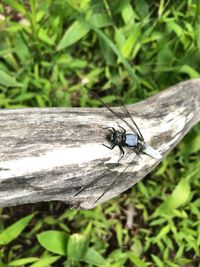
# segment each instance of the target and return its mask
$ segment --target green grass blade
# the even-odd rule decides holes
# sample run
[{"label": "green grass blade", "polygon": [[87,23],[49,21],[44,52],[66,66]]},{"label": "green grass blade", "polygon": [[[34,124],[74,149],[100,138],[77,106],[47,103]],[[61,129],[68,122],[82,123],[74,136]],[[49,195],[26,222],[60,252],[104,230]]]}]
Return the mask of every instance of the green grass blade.
[{"label": "green grass blade", "polygon": [[15,79],[4,71],[2,70],[0,70],[0,84],[5,86],[8,87],[22,87],[23,85],[15,80]]},{"label": "green grass blade", "polygon": [[17,238],[29,223],[32,218],[33,218],[34,214],[32,214],[30,215],[25,217],[21,219],[15,223],[8,227],[2,232],[1,231],[0,238],[0,244],[3,245],[9,244],[12,241]]},{"label": "green grass blade", "polygon": [[[72,15],[74,17],[83,25],[89,30],[91,29],[106,43],[108,47],[110,47],[113,52],[115,53],[126,69],[133,80],[135,82],[138,84],[139,84],[139,80],[136,75],[134,71],[131,67],[127,60],[124,58],[122,54],[117,47],[109,37],[101,30],[96,27],[91,21],[84,18],[83,14],[82,14],[79,12],[68,2],[70,8],[73,10]],[[61,46],[59,43],[58,49],[60,49],[60,45]]]}]

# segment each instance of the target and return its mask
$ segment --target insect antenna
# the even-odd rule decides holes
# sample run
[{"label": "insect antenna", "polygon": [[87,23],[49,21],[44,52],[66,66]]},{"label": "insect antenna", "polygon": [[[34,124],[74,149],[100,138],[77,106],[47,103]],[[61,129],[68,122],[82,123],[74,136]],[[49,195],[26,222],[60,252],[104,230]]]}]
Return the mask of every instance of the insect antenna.
[{"label": "insect antenna", "polygon": [[141,140],[144,141],[144,138],[138,126],[132,117],[130,113],[124,105],[123,103],[122,106],[125,112],[125,115],[126,113],[128,117],[129,117],[136,128],[139,134]]},{"label": "insect antenna", "polygon": [[135,126],[138,131],[138,132],[132,127],[132,125],[127,122],[120,114],[115,112],[105,103],[104,102],[97,94],[85,85],[84,84],[84,88],[96,98],[101,102],[103,106],[104,106],[116,117],[125,123],[130,129],[132,131],[133,131],[137,136],[139,132],[139,135],[141,139],[141,140],[145,140],[144,139],[137,125],[126,108],[125,108],[124,104],[122,105],[125,109],[124,111],[127,116],[130,117],[131,120]]},{"label": "insect antenna", "polygon": [[144,138],[138,126],[128,110],[124,104],[122,100],[122,97],[120,93],[115,84],[112,84],[113,89],[114,88],[118,95],[118,101],[119,101],[122,108],[124,112],[130,119],[133,124],[136,128],[138,132],[138,136],[139,135],[141,140],[144,141]]}]

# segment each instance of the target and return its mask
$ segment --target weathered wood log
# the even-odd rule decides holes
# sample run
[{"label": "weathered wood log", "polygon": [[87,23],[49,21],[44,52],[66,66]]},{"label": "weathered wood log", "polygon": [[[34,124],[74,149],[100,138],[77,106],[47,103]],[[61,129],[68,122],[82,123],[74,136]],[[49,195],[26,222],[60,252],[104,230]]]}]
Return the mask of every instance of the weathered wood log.
[{"label": "weathered wood log", "polygon": [[[143,154],[136,163],[130,163],[134,156],[127,152],[121,163],[116,163],[119,157],[119,150],[116,146],[112,151],[101,145],[106,142],[105,138],[107,131],[101,127],[112,126],[117,129],[117,120],[130,133],[126,125],[115,118],[109,111],[104,108],[27,108],[29,109],[0,110],[0,206],[3,207],[21,204],[56,200],[66,202],[72,205],[84,208],[90,208],[115,196],[132,186],[150,172],[160,161]],[[159,151],[164,157],[200,119],[200,78],[180,83],[139,103],[129,106],[128,108],[141,130],[146,142]],[[118,178],[112,189],[108,191],[96,204],[95,201],[107,188],[117,176]],[[79,189],[94,180],[96,181],[76,196],[74,196]],[[119,107],[114,109],[119,111]],[[128,165],[129,167],[123,172]]]}]

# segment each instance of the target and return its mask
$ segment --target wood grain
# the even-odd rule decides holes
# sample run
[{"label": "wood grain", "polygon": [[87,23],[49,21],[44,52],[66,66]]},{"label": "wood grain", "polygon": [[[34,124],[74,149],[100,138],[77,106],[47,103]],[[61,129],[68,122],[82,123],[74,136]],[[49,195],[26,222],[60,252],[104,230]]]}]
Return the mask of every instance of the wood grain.
[{"label": "wood grain", "polygon": [[[0,110],[0,206],[3,207],[21,204],[56,200],[66,202],[75,207],[90,208],[115,196],[132,186],[150,172],[160,162],[146,155],[142,155],[136,163],[132,162],[134,155],[128,151],[120,164],[116,163],[119,156],[119,148],[109,150],[101,144],[106,143],[105,138],[107,131],[101,127],[112,126],[117,129],[117,121],[130,133],[126,125],[115,118],[109,111],[103,108],[29,108],[28,109]],[[164,157],[200,119],[200,78],[180,83],[139,103],[127,107],[142,131],[145,141],[160,152]],[[94,202],[116,177],[118,178],[114,186],[95,205]],[[92,181],[96,182],[75,197],[75,193],[83,186]],[[117,112],[121,108],[114,108]]]}]

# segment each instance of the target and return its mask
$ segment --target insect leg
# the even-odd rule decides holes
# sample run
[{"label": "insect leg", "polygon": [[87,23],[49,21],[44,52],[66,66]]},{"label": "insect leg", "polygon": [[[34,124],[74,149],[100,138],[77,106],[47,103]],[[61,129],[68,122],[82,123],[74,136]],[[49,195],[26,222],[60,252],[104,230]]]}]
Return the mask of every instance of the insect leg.
[{"label": "insect leg", "polygon": [[[103,129],[109,129],[109,131],[113,134],[116,132],[114,128],[112,127],[100,127]],[[103,143],[104,146],[112,150],[115,146],[115,144],[114,144],[111,146],[110,147],[104,144]]]},{"label": "insect leg", "polygon": [[115,129],[112,127],[100,127],[103,129],[113,129],[109,131],[113,132],[111,133],[115,133]]},{"label": "insect leg", "polygon": [[[139,156],[140,158],[140,154],[138,154],[142,151],[135,151],[134,149],[135,154],[133,159],[129,163],[127,167],[125,167],[123,171],[117,175],[113,182],[107,187],[109,188],[105,188],[107,189],[98,197],[94,203],[95,204],[110,190],[120,177],[121,176],[122,176],[125,171],[130,167],[131,167],[133,162],[134,164]],[[121,146],[122,150],[124,149]],[[119,147],[120,149],[120,146]]]},{"label": "insect leg", "polygon": [[118,161],[118,164],[120,160],[124,157],[124,153],[125,153],[121,145],[118,146],[122,155],[120,157]]},{"label": "insect leg", "polygon": [[[81,187],[74,195],[74,197],[75,197],[81,193],[83,191],[88,188],[93,186],[100,178],[99,176],[97,177],[95,177],[97,178],[93,180],[86,185]],[[104,175],[109,171],[110,171],[108,168],[107,170],[103,172],[100,176]]]},{"label": "insect leg", "polygon": [[111,189],[118,179],[128,168],[129,167],[131,166],[129,165],[123,170],[124,171],[117,175],[117,176],[114,180],[106,189],[95,201],[94,204],[96,204],[107,192]]},{"label": "insect leg", "polygon": [[104,144],[103,143],[104,146],[112,150],[115,146],[115,144],[112,144],[114,145],[110,147]]},{"label": "insect leg", "polygon": [[[124,112],[131,120],[133,124],[136,128],[138,132],[139,136],[141,140],[144,140],[143,136],[138,126],[131,115],[127,108],[125,106],[122,100],[122,96],[120,95],[119,91],[116,87],[114,83],[112,86],[114,87],[116,92],[117,92],[119,96],[119,100],[121,103],[122,108]],[[136,133],[132,126],[133,125],[131,125],[126,121],[122,118],[121,118],[134,133]]]},{"label": "insect leg", "polygon": [[141,148],[136,148],[134,151],[138,157],[142,159],[141,155],[139,154],[143,151],[142,150]]},{"label": "insect leg", "polygon": [[126,134],[126,130],[121,126],[120,126],[118,122],[118,127],[122,129],[124,134]]}]

